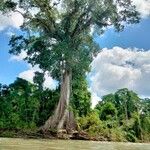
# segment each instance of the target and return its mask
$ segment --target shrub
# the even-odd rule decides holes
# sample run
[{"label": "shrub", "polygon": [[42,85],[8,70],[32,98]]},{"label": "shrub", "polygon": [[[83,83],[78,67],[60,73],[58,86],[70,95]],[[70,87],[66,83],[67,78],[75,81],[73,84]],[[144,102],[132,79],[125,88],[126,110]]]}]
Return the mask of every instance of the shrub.
[{"label": "shrub", "polygon": [[103,128],[103,124],[101,120],[99,120],[99,114],[98,116],[97,112],[94,111],[90,113],[85,117],[78,118],[80,119],[78,121],[80,129],[88,132],[91,136],[95,136],[102,132]]},{"label": "shrub", "polygon": [[136,142],[137,140],[137,139],[133,132],[127,132],[126,135],[126,139],[130,142]]}]

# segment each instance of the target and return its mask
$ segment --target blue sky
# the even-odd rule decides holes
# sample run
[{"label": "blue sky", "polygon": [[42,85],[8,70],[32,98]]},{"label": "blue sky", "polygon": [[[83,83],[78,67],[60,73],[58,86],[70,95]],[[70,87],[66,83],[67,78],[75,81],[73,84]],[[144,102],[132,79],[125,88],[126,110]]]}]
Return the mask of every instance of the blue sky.
[{"label": "blue sky", "polygon": [[21,72],[22,72],[27,69],[27,64],[23,61],[14,61],[10,60],[11,56],[8,52],[9,50],[9,45],[8,47],[9,40],[10,38],[8,34],[7,36],[7,30],[3,30],[5,31],[0,32],[0,83],[4,84],[8,84],[13,82],[19,74]]},{"label": "blue sky", "polygon": [[[95,36],[95,41],[99,44],[102,50],[95,59],[92,64],[91,74],[88,78],[90,82],[90,89],[94,98],[96,99],[95,102],[100,97],[105,94],[116,91],[117,89],[126,87],[137,92],[142,96],[146,96],[150,97],[150,50],[150,0],[133,0],[141,14],[142,18],[139,24],[129,25],[126,26],[123,32],[116,33],[112,28],[107,29],[103,36]],[[37,66],[33,68],[28,64],[19,58],[13,56],[8,53],[9,49],[8,42],[9,44],[10,35],[19,33],[19,26],[22,24],[23,18],[17,14],[12,14],[12,18],[5,17],[0,13],[0,83],[5,84],[9,84],[13,82],[17,77],[21,77],[27,80],[32,82],[34,71],[38,70]],[[54,89],[55,83],[52,78],[47,76],[47,86],[52,86]]]},{"label": "blue sky", "polygon": [[108,48],[113,48],[115,46],[119,46],[125,48],[131,47],[132,48],[137,47],[135,48],[143,49],[147,50],[150,49],[150,18],[144,18],[146,19],[142,19],[139,24],[130,25],[126,26],[123,32],[119,32],[119,33],[114,31],[114,29],[110,29],[106,31],[104,35],[101,37],[96,37],[96,42],[98,42],[99,43],[101,48],[107,47]]}]

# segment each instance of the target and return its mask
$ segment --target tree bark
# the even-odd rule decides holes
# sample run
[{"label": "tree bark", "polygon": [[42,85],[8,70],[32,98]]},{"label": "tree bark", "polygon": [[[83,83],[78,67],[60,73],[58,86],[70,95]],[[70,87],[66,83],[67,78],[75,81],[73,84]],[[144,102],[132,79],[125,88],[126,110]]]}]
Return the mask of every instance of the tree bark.
[{"label": "tree bark", "polygon": [[57,131],[57,132],[62,129],[66,129],[67,132],[74,130],[76,130],[77,127],[76,124],[73,112],[69,109],[70,100],[71,90],[71,85],[72,73],[69,71],[65,71],[62,77],[61,87],[60,94],[60,98],[57,106],[55,110],[53,115],[48,118],[48,119],[42,127],[43,128],[41,128],[43,132],[47,132],[50,129],[56,129]]}]

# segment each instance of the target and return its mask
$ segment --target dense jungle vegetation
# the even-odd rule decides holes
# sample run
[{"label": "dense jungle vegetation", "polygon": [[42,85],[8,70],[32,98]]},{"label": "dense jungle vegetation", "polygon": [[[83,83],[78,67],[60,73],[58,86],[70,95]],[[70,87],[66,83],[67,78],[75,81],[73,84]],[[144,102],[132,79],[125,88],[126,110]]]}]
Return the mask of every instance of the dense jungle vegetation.
[{"label": "dense jungle vegetation", "polygon": [[[73,92],[71,100],[73,110],[75,114],[78,125],[79,130],[85,131],[87,133],[91,136],[100,139],[98,140],[121,141],[129,141],[134,142],[141,141],[146,142],[150,141],[150,99],[146,98],[142,99],[135,93],[126,89],[121,89],[113,94],[109,94],[102,97],[102,101],[99,102],[94,109],[91,109],[91,97],[90,93],[87,89],[87,83],[84,77],[81,77],[73,83]],[[34,85],[20,78],[17,78],[15,82],[9,85],[10,86],[0,84],[0,132],[1,136],[13,136],[14,133],[10,132],[15,130],[36,132],[37,129],[44,124],[45,120],[52,114],[58,102],[59,98],[59,87],[55,90],[43,89],[40,82],[42,80],[35,80],[37,81]]]}]

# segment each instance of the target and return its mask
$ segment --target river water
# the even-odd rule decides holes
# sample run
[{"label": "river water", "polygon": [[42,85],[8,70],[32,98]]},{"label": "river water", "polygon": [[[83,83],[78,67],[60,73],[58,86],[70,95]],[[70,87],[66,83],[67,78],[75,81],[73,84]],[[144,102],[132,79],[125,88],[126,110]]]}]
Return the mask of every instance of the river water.
[{"label": "river water", "polygon": [[39,139],[41,140],[26,139],[8,138],[0,138],[0,150],[150,150],[150,144],[132,143],[122,143],[104,142],[86,141],[82,141],[64,140],[45,140]]}]

